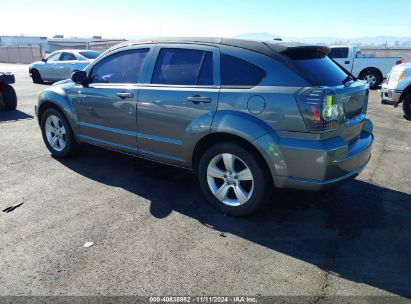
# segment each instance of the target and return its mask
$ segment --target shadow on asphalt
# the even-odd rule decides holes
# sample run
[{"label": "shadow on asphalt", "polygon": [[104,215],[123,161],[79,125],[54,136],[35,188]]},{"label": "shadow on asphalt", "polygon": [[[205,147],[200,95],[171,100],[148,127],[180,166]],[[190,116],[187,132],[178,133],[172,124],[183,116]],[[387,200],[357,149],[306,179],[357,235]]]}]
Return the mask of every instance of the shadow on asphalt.
[{"label": "shadow on asphalt", "polygon": [[19,110],[15,110],[13,111],[0,111],[0,122],[10,121],[25,120],[29,120],[34,118],[34,117]]},{"label": "shadow on asphalt", "polygon": [[94,147],[86,146],[77,157],[59,160],[63,165],[86,177],[104,184],[122,188],[151,201],[150,211],[155,218],[165,218],[172,212],[178,212],[195,219],[217,231],[232,234],[271,249],[314,265],[334,275],[353,282],[362,283],[405,297],[411,297],[411,195],[378,186],[357,180],[332,191],[317,193],[293,191],[275,192],[271,202],[259,212],[249,218],[234,218],[224,216],[209,205],[202,196],[194,176],[188,171],[134,158]]}]

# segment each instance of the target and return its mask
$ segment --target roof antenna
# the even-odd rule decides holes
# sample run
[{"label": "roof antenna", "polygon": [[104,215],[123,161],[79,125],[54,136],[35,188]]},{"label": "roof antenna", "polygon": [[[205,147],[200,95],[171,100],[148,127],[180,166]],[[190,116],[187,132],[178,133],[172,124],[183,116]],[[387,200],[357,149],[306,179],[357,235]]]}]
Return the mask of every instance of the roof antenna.
[{"label": "roof antenna", "polygon": [[273,38],[273,40],[278,41],[283,41],[283,39],[281,38]]}]

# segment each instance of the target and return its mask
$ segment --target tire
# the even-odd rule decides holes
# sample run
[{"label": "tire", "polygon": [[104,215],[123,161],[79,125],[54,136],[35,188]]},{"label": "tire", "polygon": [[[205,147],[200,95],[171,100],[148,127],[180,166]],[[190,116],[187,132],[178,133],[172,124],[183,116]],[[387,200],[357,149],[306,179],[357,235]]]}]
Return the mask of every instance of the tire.
[{"label": "tire", "polygon": [[4,85],[0,85],[0,109],[3,109],[8,111],[12,111],[16,110],[17,106],[17,96],[15,91],[13,87],[7,84],[2,84]]},{"label": "tire", "polygon": [[[273,187],[272,179],[265,164],[253,155],[250,151],[235,143],[229,142],[227,143],[219,143],[209,148],[202,156],[199,162],[197,173],[200,186],[208,201],[223,213],[234,216],[245,216],[250,214],[262,206],[268,201],[272,193]],[[243,172],[243,178],[239,177],[241,172]],[[219,195],[220,199],[216,197]]]},{"label": "tire", "polygon": [[40,123],[43,139],[46,146],[53,156],[58,157],[66,157],[72,155],[77,151],[78,145],[75,138],[72,130],[65,116],[58,110],[54,108],[50,108],[45,111],[41,117],[41,123]]},{"label": "tire", "polygon": [[370,89],[375,89],[381,84],[382,80],[381,74],[378,71],[374,70],[367,70],[361,74],[360,79],[363,80],[367,81],[368,84],[369,82]]},{"label": "tire", "polygon": [[407,120],[411,120],[411,94],[408,94],[403,100],[402,106],[404,114],[404,116]]},{"label": "tire", "polygon": [[43,82],[43,81],[39,72],[35,69],[34,68],[31,72],[31,75],[33,83],[40,84],[44,83]]}]

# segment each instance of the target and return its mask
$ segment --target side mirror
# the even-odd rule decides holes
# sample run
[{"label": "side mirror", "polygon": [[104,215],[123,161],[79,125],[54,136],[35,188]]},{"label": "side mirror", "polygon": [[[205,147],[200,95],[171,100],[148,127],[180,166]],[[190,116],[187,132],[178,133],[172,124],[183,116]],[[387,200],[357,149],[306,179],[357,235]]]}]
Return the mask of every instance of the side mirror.
[{"label": "side mirror", "polygon": [[43,58],[40,60],[45,63],[47,62],[47,59]]},{"label": "side mirror", "polygon": [[83,85],[87,84],[87,75],[85,71],[76,71],[72,73],[71,78],[74,83]]}]

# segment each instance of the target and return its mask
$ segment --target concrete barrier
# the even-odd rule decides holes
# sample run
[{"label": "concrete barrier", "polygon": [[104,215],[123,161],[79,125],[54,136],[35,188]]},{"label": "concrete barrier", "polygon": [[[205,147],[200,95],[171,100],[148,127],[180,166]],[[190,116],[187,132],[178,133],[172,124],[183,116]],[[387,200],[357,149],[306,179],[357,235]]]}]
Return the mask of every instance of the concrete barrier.
[{"label": "concrete barrier", "polygon": [[5,46],[0,48],[0,63],[21,63],[28,64],[41,59],[42,55],[41,49],[37,47],[19,47]]}]

